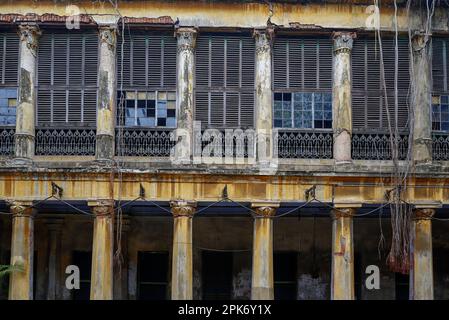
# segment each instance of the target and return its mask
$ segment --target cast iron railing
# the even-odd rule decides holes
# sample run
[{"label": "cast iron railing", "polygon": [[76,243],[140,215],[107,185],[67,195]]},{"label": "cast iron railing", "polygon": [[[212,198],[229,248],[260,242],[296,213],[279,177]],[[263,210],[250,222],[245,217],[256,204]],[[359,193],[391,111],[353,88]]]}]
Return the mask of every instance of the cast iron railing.
[{"label": "cast iron railing", "polygon": [[274,134],[274,142],[277,147],[278,158],[321,159],[333,159],[333,133],[330,131],[292,131],[280,130]]},{"label": "cast iron railing", "polygon": [[117,156],[132,156],[141,157],[145,156],[152,157],[169,157],[171,149],[175,144],[172,137],[174,133],[170,130],[167,130],[135,128],[121,128],[116,129],[115,152]]},{"label": "cast iron railing", "polygon": [[449,133],[433,133],[432,138],[432,156],[433,160],[442,161],[448,161],[449,159]]},{"label": "cast iron railing", "polygon": [[88,156],[95,155],[96,143],[96,130],[92,129],[52,128],[38,128],[36,131],[35,155],[51,155],[74,156]]},{"label": "cast iron railing", "polygon": [[[353,133],[352,138],[352,159],[357,160],[392,160],[390,135],[387,133]],[[397,141],[398,151],[398,160],[405,160],[407,157],[409,141],[408,142],[409,137],[408,134],[400,134]]]},{"label": "cast iron railing", "polygon": [[14,154],[14,141],[15,128],[0,128],[0,156],[10,156]]}]

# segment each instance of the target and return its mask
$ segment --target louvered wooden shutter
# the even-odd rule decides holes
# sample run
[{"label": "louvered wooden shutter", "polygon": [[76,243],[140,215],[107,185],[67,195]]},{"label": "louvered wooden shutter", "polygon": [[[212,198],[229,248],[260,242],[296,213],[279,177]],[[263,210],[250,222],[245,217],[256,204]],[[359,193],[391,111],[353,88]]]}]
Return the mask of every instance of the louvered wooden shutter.
[{"label": "louvered wooden shutter", "polygon": [[0,73],[1,85],[11,85],[16,86],[18,83],[18,70],[19,48],[19,36],[15,33],[2,33],[0,36]]},{"label": "louvered wooden shutter", "polygon": [[273,47],[273,86],[275,90],[284,89],[290,89],[298,91],[315,91],[320,90],[327,91],[332,90],[332,40],[327,38],[310,38],[306,37],[284,38],[280,37],[275,39]]},{"label": "louvered wooden shutter", "polygon": [[254,40],[248,36],[226,35],[211,35],[203,34],[198,37],[196,51],[196,78],[195,113],[195,119],[202,122],[202,125],[216,128],[247,127],[253,127],[254,123]]},{"label": "louvered wooden shutter", "polygon": [[61,124],[66,123],[95,125],[96,121],[98,52],[98,34],[94,31],[73,31],[69,32],[53,31],[45,31],[40,40],[38,59],[38,109],[37,116],[38,124],[50,123]]},{"label": "louvered wooden shutter", "polygon": [[[132,31],[132,33],[126,32],[124,37],[119,37],[117,44],[117,85],[119,89],[123,86],[124,89],[136,88],[143,87],[151,89],[157,89],[176,90],[176,57],[177,43],[172,34],[165,34],[145,33],[138,31]],[[122,49],[123,51],[123,60],[122,57]]]},{"label": "louvered wooden shutter", "polygon": [[370,129],[388,129],[388,119],[386,107],[387,101],[391,125],[395,127],[396,121],[399,128],[404,130],[408,125],[408,92],[410,83],[409,64],[409,44],[407,39],[402,38],[398,39],[398,109],[395,108],[395,99],[394,95],[395,89],[394,79],[395,75],[395,39],[382,39],[385,76],[385,81],[387,92],[387,97],[385,97],[382,79],[381,68],[381,57],[379,47],[379,43],[374,39],[361,38],[354,41],[352,53],[352,109],[353,127],[355,130]]},{"label": "louvered wooden shutter", "polygon": [[432,41],[432,69],[433,91],[439,94],[449,92],[449,40],[440,38],[434,38]]}]

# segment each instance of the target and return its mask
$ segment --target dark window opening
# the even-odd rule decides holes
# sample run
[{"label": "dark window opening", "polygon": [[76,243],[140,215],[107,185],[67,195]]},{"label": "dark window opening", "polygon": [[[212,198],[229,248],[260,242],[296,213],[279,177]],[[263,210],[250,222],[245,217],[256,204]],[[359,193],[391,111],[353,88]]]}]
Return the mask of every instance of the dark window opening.
[{"label": "dark window opening", "polygon": [[274,93],[274,110],[273,115],[274,121],[274,127],[279,128],[312,129],[332,129],[332,93],[308,93],[294,92],[292,93]]},{"label": "dark window opening", "polygon": [[297,300],[297,253],[293,252],[274,252],[274,296],[276,300]]},{"label": "dark window opening", "polygon": [[354,256],[354,288],[355,300],[362,300],[362,287],[364,283],[362,276],[364,274],[365,274],[363,269],[362,268],[362,264],[361,257],[360,253],[355,253]]},{"label": "dark window opening", "polygon": [[119,109],[125,112],[118,112],[118,123],[127,127],[136,127],[153,128],[157,127],[162,128],[176,128],[176,91],[153,91],[149,92],[145,91],[127,91],[125,92],[118,92],[118,99],[124,98],[123,103],[124,107]]},{"label": "dark window opening", "polygon": [[449,131],[449,95],[443,95],[439,96],[435,94],[432,98],[432,130],[437,131]]},{"label": "dark window opening", "polygon": [[169,259],[168,252],[138,252],[138,300],[162,300],[167,299],[167,294]]},{"label": "dark window opening", "polygon": [[227,300],[231,299],[232,295],[233,257],[231,252],[215,252],[203,251],[202,256],[202,282],[203,300]]},{"label": "dark window opening", "polygon": [[409,275],[400,273],[395,273],[395,292],[396,300],[409,300]]},{"label": "dark window opening", "polygon": [[92,266],[92,252],[88,251],[73,251],[72,260],[72,264],[78,267],[80,272],[80,289],[73,289],[73,300],[89,300],[90,298],[91,271]]}]

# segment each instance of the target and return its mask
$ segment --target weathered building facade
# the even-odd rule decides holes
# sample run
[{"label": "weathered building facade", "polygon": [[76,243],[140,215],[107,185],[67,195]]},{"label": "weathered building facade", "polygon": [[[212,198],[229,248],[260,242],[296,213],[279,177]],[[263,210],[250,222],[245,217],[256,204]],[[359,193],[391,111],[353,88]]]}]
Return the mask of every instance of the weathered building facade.
[{"label": "weathered building facade", "polygon": [[[3,263],[20,267],[0,284],[3,299],[449,299],[449,208],[449,7],[443,2],[383,0],[379,10],[368,1],[51,1],[2,1],[0,5],[0,258]],[[404,273],[391,271],[391,243],[401,244],[406,253]],[[379,288],[368,288],[365,283],[367,266],[379,267]],[[73,272],[69,265],[80,269],[80,289],[72,289],[66,280]]]}]

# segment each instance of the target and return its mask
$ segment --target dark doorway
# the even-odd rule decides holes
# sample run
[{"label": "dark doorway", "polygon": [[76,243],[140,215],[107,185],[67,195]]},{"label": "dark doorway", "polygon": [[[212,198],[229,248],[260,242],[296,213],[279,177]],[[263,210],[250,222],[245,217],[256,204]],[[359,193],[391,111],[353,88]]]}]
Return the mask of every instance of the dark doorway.
[{"label": "dark doorway", "polygon": [[167,299],[168,272],[169,266],[169,256],[168,252],[138,252],[138,300],[163,300]]},{"label": "dark doorway", "polygon": [[395,288],[396,300],[409,300],[409,275],[400,273],[395,273]]},{"label": "dark doorway", "polygon": [[361,257],[360,253],[355,253],[354,256],[354,288],[355,300],[362,300],[362,289],[363,281],[362,274],[364,274],[363,270],[362,269]]},{"label": "dark doorway", "polygon": [[202,282],[203,300],[229,300],[232,296],[232,286],[233,264],[233,257],[231,252],[217,252],[203,251],[202,256]]},{"label": "dark doorway", "polygon": [[72,264],[78,267],[80,272],[80,289],[76,289],[72,290],[73,292],[73,300],[89,300],[90,298],[91,271],[92,265],[91,267],[92,261],[92,251],[73,251]]},{"label": "dark doorway", "polygon": [[274,255],[274,296],[276,300],[297,300],[297,252],[275,252]]}]

